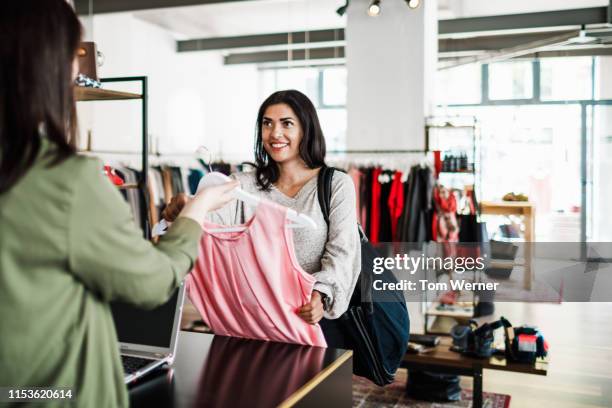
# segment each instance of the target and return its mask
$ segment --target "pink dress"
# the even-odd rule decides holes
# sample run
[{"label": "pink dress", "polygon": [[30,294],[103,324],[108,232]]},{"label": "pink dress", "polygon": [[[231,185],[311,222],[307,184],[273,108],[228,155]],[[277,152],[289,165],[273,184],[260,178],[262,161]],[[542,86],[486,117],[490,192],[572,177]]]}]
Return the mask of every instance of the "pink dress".
[{"label": "pink dress", "polygon": [[238,232],[208,232],[212,229],[228,227],[205,221],[196,265],[187,278],[187,291],[192,302],[215,334],[238,337],[327,347],[321,328],[317,325],[309,325],[297,315],[296,310],[309,301],[316,279],[301,269],[295,256],[292,231],[287,227],[287,209],[267,200],[262,200],[245,226],[246,230]]}]

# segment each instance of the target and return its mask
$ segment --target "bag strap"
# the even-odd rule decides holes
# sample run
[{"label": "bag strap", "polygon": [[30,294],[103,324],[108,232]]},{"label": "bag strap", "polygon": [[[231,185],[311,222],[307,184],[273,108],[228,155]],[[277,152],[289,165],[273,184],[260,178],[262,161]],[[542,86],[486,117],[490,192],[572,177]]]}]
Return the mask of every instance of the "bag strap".
[{"label": "bag strap", "polygon": [[[320,170],[318,176],[318,185],[317,192],[319,204],[326,223],[329,227],[329,217],[331,206],[332,184],[333,173],[337,170],[333,167],[323,166]],[[368,240],[359,221],[357,224],[360,241],[364,243],[369,241]]]},{"label": "bag strap", "polygon": [[325,220],[327,225],[329,226],[329,216],[331,203],[332,183],[333,174],[336,168],[324,166],[320,169],[318,176],[318,187],[317,191],[319,204]]}]

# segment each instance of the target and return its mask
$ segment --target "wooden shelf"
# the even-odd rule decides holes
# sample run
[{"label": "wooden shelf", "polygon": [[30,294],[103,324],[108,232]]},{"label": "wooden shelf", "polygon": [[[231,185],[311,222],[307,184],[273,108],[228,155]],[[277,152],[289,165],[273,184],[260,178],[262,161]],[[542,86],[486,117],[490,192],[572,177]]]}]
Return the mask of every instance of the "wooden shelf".
[{"label": "wooden shelf", "polygon": [[141,99],[142,95],[133,93],[117,91],[99,88],[83,87],[75,86],[75,99],[78,101],[91,101],[114,100],[120,100]]},{"label": "wooden shelf", "polygon": [[524,244],[524,267],[525,271],[524,278],[524,288],[531,291],[533,278],[532,264],[533,250],[531,243],[535,241],[535,203],[526,201],[494,201],[496,202],[483,201],[481,204],[481,215],[519,215],[525,217],[523,222],[525,227],[524,234],[525,243]]}]

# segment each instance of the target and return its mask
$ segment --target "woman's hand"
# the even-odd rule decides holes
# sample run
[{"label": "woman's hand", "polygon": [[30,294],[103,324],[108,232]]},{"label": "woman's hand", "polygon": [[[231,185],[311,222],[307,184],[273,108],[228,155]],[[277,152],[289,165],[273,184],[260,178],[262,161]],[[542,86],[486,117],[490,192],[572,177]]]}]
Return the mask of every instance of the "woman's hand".
[{"label": "woman's hand", "polygon": [[[179,210],[178,217],[184,217],[192,219],[200,224],[202,224],[208,212],[213,211],[221,207],[233,199],[232,190],[239,186],[238,180],[234,180],[220,185],[207,187],[195,195],[192,199],[188,199],[186,196],[182,197],[178,196],[176,200],[173,199],[164,212],[164,218],[173,216]],[[174,205],[171,204],[174,200]]]},{"label": "woman's hand", "polygon": [[313,291],[310,302],[302,306],[298,311],[298,315],[305,321],[310,324],[315,324],[319,322],[322,318],[324,309],[321,294],[317,291]]}]

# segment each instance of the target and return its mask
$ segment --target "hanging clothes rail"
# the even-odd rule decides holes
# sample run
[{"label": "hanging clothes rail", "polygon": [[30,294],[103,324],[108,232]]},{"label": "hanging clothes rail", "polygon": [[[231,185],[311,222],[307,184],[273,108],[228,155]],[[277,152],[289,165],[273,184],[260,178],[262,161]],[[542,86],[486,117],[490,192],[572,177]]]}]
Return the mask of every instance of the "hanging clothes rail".
[{"label": "hanging clothes rail", "polygon": [[429,152],[424,149],[406,149],[400,150],[402,149],[388,150],[352,150],[348,149],[346,150],[328,150],[327,153],[330,154],[414,154],[422,153],[424,154]]}]

